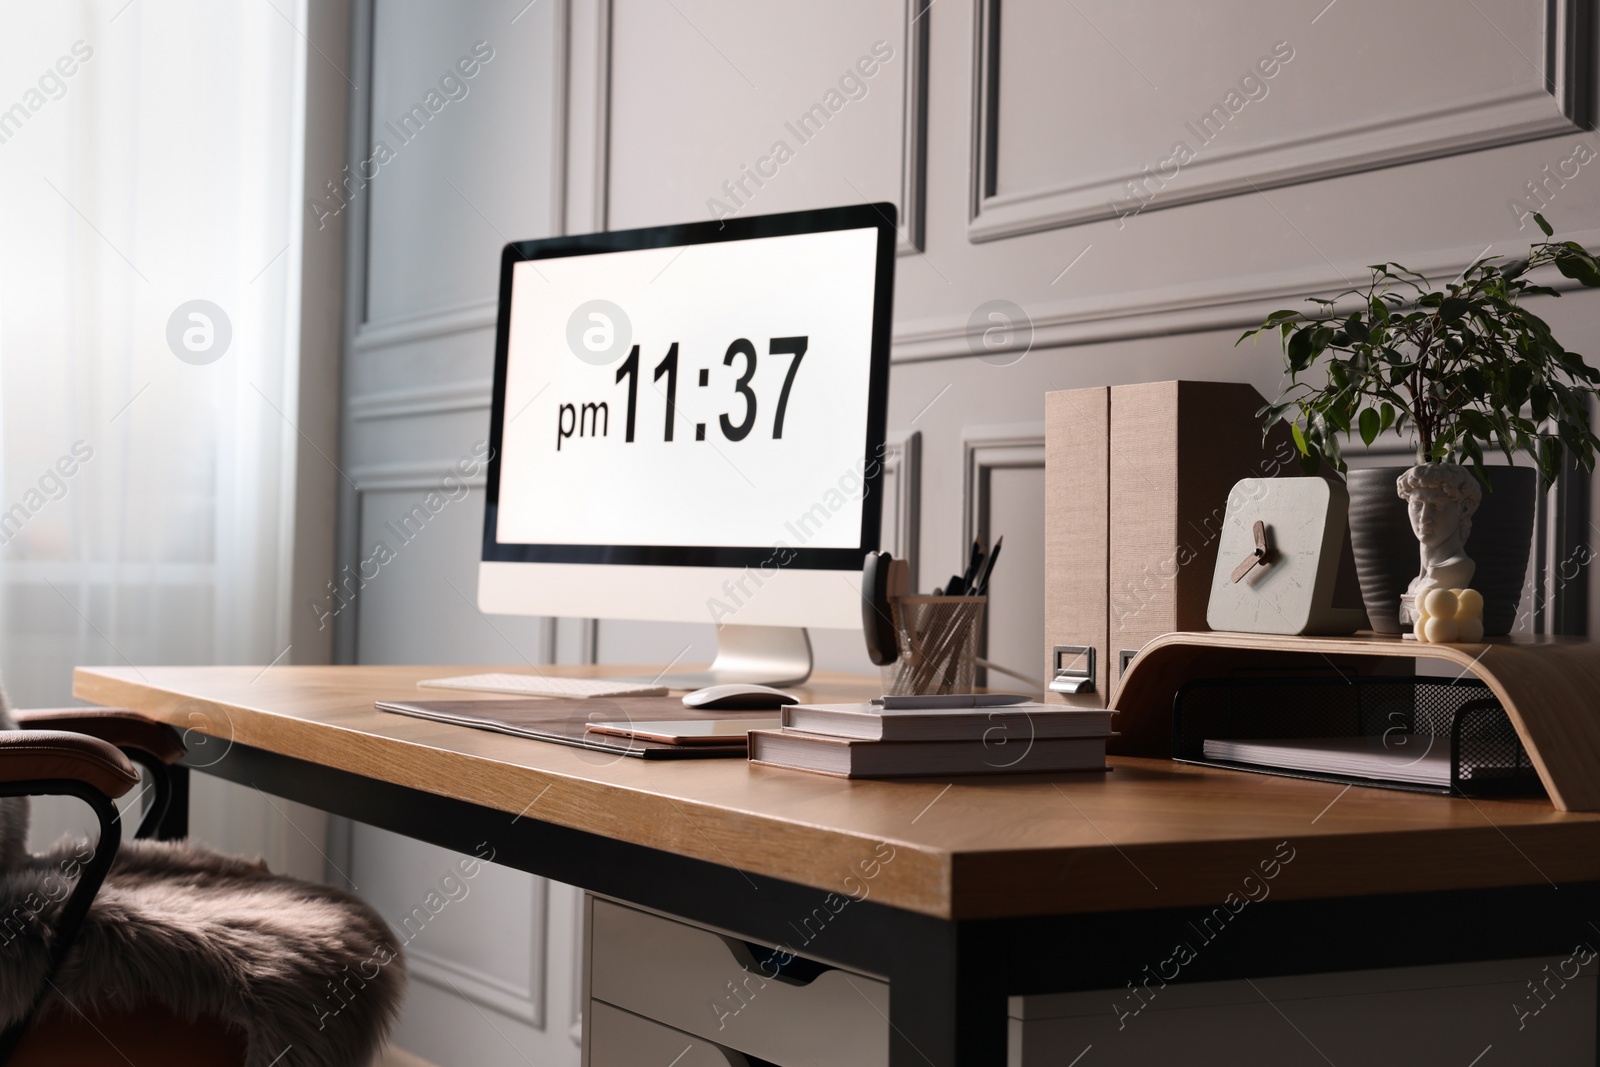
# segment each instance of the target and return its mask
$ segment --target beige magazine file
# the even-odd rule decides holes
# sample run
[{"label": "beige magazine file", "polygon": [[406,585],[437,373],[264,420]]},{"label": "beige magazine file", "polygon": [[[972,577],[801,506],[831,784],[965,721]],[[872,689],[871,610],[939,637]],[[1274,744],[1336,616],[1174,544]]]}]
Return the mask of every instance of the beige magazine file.
[{"label": "beige magazine file", "polygon": [[[1258,411],[1267,401],[1249,384],[1189,381],[1163,382],[1059,391],[1046,394],[1046,676],[1052,688],[1046,699],[1082,707],[1105,707],[1129,659],[1149,641],[1171,631],[1207,631],[1207,607],[1229,490],[1242,478],[1299,475],[1292,439],[1283,427],[1263,441]],[[1340,603],[1359,603],[1352,565],[1341,565]]]}]

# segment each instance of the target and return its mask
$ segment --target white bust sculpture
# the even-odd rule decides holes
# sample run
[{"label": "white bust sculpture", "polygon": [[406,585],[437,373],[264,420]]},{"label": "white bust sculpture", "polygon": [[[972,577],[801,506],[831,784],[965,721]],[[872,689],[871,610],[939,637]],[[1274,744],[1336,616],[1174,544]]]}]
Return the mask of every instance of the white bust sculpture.
[{"label": "white bust sculpture", "polygon": [[1418,464],[1402,474],[1396,482],[1398,495],[1407,501],[1410,523],[1419,542],[1420,574],[1408,585],[1407,596],[1413,598],[1434,588],[1461,589],[1469,587],[1475,571],[1475,562],[1465,554],[1464,547],[1471,530],[1471,518],[1481,502],[1482,489],[1470,470],[1456,464]]}]

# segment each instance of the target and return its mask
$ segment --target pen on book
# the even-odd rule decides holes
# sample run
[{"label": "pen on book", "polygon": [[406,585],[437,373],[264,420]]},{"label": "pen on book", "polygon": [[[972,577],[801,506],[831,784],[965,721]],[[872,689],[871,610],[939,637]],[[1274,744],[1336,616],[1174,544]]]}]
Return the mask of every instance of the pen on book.
[{"label": "pen on book", "polygon": [[979,694],[939,694],[894,696],[888,695],[873,699],[872,703],[879,704],[886,710],[927,710],[1005,707],[1032,703],[1034,698],[1026,695],[994,693]]}]

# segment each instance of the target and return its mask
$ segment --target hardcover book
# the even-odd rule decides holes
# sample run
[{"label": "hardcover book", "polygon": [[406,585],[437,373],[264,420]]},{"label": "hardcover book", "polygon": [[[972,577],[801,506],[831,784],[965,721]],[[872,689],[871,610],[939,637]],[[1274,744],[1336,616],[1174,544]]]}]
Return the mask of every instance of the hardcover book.
[{"label": "hardcover book", "polygon": [[871,741],[807,734],[789,730],[761,731],[750,732],[750,759],[754,763],[816,772],[846,778],[874,778],[1105,770],[1105,737],[1006,740],[999,744],[986,744],[981,741]]},{"label": "hardcover book", "polygon": [[1040,702],[991,708],[963,709],[887,709],[871,704],[829,704],[788,706],[783,712],[783,727],[812,734],[873,741],[1001,741],[1064,737],[1108,737],[1114,710],[1065,708]]}]

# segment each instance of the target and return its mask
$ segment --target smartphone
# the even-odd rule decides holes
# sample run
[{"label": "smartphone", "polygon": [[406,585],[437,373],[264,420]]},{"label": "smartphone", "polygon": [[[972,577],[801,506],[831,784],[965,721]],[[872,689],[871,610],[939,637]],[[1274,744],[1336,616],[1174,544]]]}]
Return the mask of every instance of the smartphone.
[{"label": "smartphone", "polygon": [[672,720],[629,722],[597,722],[587,724],[587,731],[625,736],[660,743],[680,745],[745,743],[749,731],[760,729],[779,729],[783,723],[781,717],[705,720]]}]

